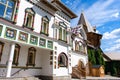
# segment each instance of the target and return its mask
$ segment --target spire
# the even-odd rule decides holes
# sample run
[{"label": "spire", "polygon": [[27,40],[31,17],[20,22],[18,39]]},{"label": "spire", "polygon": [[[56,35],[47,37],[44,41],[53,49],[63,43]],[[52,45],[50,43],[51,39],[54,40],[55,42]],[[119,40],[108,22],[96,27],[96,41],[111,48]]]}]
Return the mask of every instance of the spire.
[{"label": "spire", "polygon": [[84,14],[84,11],[82,10],[79,21],[78,20],[78,25],[80,25],[81,24],[86,26],[88,30],[88,32],[94,32],[91,25],[87,19]]}]

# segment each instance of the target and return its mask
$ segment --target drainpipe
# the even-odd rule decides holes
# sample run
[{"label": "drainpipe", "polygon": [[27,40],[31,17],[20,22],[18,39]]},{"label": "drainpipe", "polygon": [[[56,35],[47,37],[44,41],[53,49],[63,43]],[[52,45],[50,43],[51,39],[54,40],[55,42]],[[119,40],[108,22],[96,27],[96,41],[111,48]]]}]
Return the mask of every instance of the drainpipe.
[{"label": "drainpipe", "polygon": [[7,72],[6,77],[11,77],[11,72],[13,59],[15,47],[15,43],[12,43],[10,49],[9,60],[8,61],[7,68]]}]

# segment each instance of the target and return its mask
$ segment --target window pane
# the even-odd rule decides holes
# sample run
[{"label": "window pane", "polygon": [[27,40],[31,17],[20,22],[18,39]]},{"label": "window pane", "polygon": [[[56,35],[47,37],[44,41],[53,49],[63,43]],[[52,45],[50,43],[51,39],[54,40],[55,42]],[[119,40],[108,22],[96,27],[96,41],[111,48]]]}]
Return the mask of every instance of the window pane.
[{"label": "window pane", "polygon": [[5,5],[7,2],[7,0],[0,0],[0,2],[4,3]]},{"label": "window pane", "polygon": [[13,8],[14,6],[14,2],[10,0],[9,1],[8,5]]},{"label": "window pane", "polygon": [[4,16],[5,6],[1,4],[0,5],[0,17],[3,17]]},{"label": "window pane", "polygon": [[11,20],[13,9],[11,8],[7,8],[6,14],[5,18],[9,20]]},{"label": "window pane", "polygon": [[60,28],[59,31],[59,39],[63,40],[62,39],[62,28]]}]

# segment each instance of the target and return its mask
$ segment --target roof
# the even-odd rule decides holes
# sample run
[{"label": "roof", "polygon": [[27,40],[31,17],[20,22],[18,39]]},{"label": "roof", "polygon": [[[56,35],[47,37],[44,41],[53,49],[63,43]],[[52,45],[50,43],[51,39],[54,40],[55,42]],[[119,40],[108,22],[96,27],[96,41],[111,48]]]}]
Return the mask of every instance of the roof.
[{"label": "roof", "polygon": [[53,10],[57,11],[58,9],[52,5],[52,4],[45,0],[40,0],[40,1],[49,7]]},{"label": "roof", "polygon": [[[67,7],[59,0],[52,0],[51,4],[52,3],[56,3],[58,6],[59,4],[60,9],[67,15],[72,19],[77,17],[78,16]],[[53,5],[54,5],[55,4],[53,4]]]},{"label": "roof", "polygon": [[119,62],[120,58],[120,53],[118,52],[110,52],[112,53],[108,53],[104,54],[107,56],[112,60],[116,60],[117,61],[118,60]]},{"label": "roof", "polygon": [[82,12],[80,16],[80,18],[78,22],[78,25],[82,24],[86,26],[88,30],[88,32],[94,32],[94,31],[91,25],[87,19],[84,14],[84,12]]}]

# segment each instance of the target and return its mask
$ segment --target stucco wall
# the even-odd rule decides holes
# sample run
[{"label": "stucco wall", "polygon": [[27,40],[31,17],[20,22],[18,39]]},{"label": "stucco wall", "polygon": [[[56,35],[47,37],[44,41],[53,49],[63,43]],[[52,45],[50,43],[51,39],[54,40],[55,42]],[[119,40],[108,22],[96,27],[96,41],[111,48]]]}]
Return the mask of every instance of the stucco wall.
[{"label": "stucco wall", "polygon": [[53,29],[52,28],[54,20],[54,17],[48,13],[39,8],[25,0],[21,0],[20,3],[19,10],[18,11],[17,24],[15,25],[18,25],[22,27],[23,25],[25,13],[25,9],[28,8],[32,8],[35,12],[34,24],[33,28],[34,26],[34,31],[38,33],[40,33],[41,27],[41,23],[42,17],[47,16],[49,19],[50,20],[49,25],[49,36],[52,37],[53,37]]},{"label": "stucco wall", "polygon": [[[36,51],[36,56],[34,57],[36,57],[35,61],[35,65],[32,69],[30,68],[31,69],[27,68],[29,69],[16,68],[12,68],[12,70],[11,74],[13,74],[18,71],[20,70],[20,72],[19,72],[13,76],[16,77],[23,77],[27,76],[42,75],[52,75],[52,66],[50,64],[50,50],[39,48],[35,47]],[[27,60],[28,54],[28,50],[31,46],[32,48],[32,46],[20,44],[21,47],[20,50],[18,64],[19,62],[18,67],[23,66],[21,67],[26,67]],[[2,64],[6,65],[8,58],[9,60],[10,46],[10,42],[3,42],[5,43],[3,51],[2,58],[0,64]],[[4,68],[0,68],[0,76],[5,76],[6,74],[6,70],[8,69]],[[42,69],[34,69],[34,67],[42,67]],[[15,66],[14,64],[13,66]]]}]

